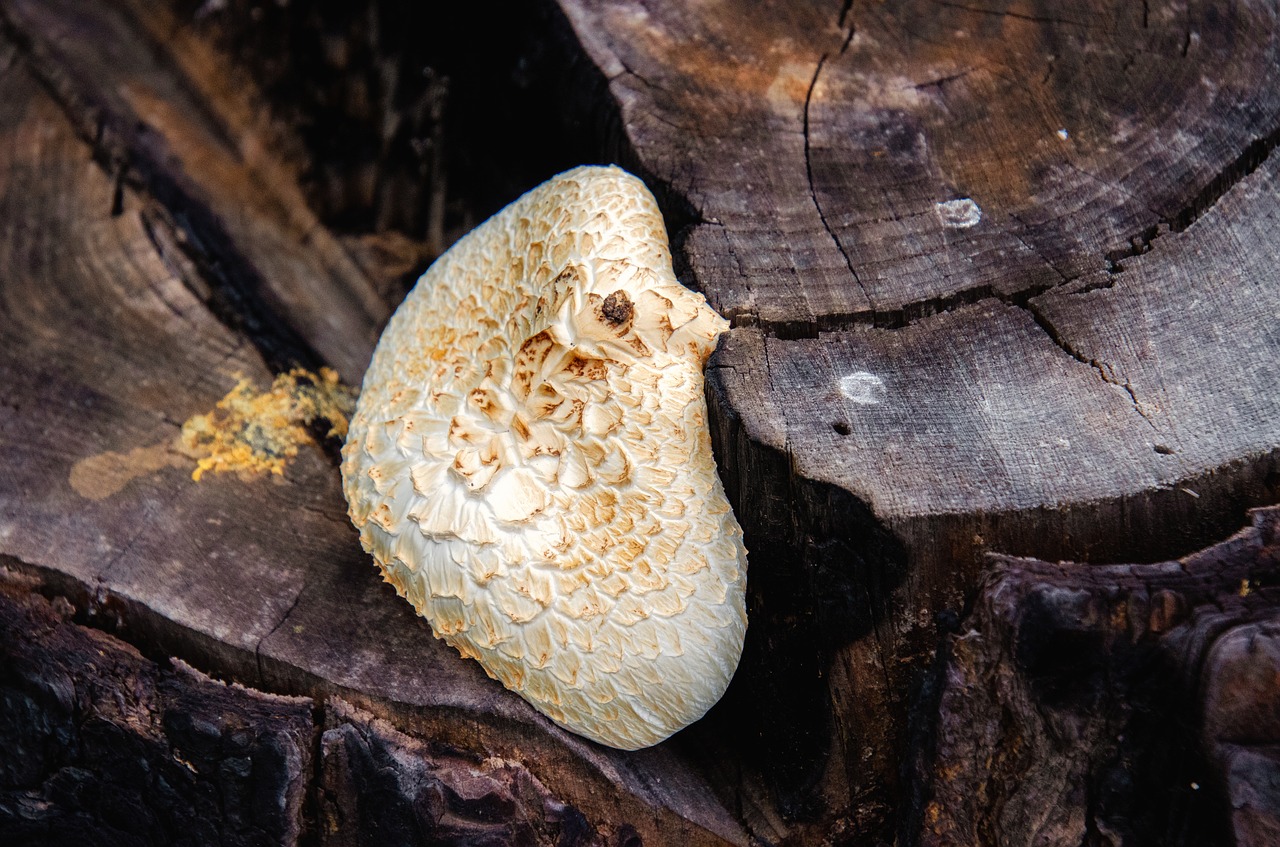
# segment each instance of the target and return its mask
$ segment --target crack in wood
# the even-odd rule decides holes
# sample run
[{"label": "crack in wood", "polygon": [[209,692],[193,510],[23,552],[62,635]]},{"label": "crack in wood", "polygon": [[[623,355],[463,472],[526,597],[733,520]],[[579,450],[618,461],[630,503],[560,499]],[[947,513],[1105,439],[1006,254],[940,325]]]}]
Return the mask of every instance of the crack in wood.
[{"label": "crack in wood", "polygon": [[[1124,260],[1144,255],[1152,250],[1155,242],[1167,234],[1184,232],[1208,212],[1233,188],[1261,167],[1280,143],[1280,124],[1270,133],[1252,140],[1236,158],[1211,178],[1191,200],[1175,213],[1161,216],[1157,222],[1148,226],[1130,238],[1128,246],[1107,252],[1104,257],[1107,263],[1106,272],[1111,278],[1125,271]],[[1109,280],[1093,283],[1071,293],[1080,294],[1111,287],[1114,280]],[[1073,166],[1080,173],[1091,176],[1088,172]]]},{"label": "crack in wood", "polygon": [[254,653],[258,676],[257,685],[265,687],[266,678],[263,670],[262,645],[275,634],[286,621],[298,606],[307,586],[304,578],[289,606],[283,613],[274,626],[264,635],[258,641],[254,648]]},{"label": "crack in wood", "polygon": [[261,283],[239,279],[240,272],[254,275],[247,262],[235,255],[225,235],[210,232],[202,238],[202,221],[181,212],[175,221],[167,205],[152,193],[147,193],[155,201],[138,216],[144,232],[161,261],[184,287],[233,335],[247,339],[273,372],[282,372],[298,365],[314,370],[320,362],[318,354],[271,312],[255,292]]},{"label": "crack in wood", "polygon": [[[1229,191],[1256,171],[1280,144],[1280,124],[1277,124],[1268,134],[1253,139],[1238,156],[1205,185],[1192,201],[1175,214],[1164,221],[1172,232],[1183,232],[1214,207]],[[1152,241],[1163,233],[1152,236]]]},{"label": "crack in wood", "polygon": [[[1017,231],[1009,230],[1009,234],[1038,256],[1060,279],[1058,283],[1037,285],[1009,293],[997,292],[991,284],[980,285],[941,296],[921,299],[891,310],[870,309],[817,315],[808,320],[770,320],[751,315],[749,320],[731,319],[733,327],[755,326],[767,335],[784,339],[817,338],[820,333],[842,331],[868,326],[880,329],[902,329],[921,319],[992,298],[1024,308],[1029,299],[1066,285],[1079,277],[1068,275],[1042,255]],[[1129,246],[1104,253],[1106,277],[1069,292],[1078,295],[1113,287],[1116,276],[1125,271],[1124,260],[1144,255],[1152,251],[1154,243],[1167,234],[1184,232],[1208,212],[1232,189],[1260,168],[1280,144],[1279,124],[1271,133],[1255,139],[1230,163],[1205,184],[1195,197],[1179,210],[1146,227],[1129,239]],[[809,147],[809,107],[814,87],[830,54],[824,54],[815,70],[805,102],[804,123],[805,157],[810,194],[825,229],[840,250],[855,280],[866,291],[842,245],[827,222],[815,189]],[[1107,379],[1109,383],[1132,392],[1126,385]],[[1077,172],[1098,179],[1092,174],[1074,167]],[[1022,224],[1016,214],[1009,219]]]},{"label": "crack in wood", "polygon": [[[813,173],[811,143],[811,107],[813,95],[822,71],[831,55],[824,52],[820,57],[806,92],[802,118],[802,126],[804,157],[807,181],[810,196],[823,227],[840,253],[850,274],[870,304],[870,297],[848,253],[829,223],[817,193]],[[852,8],[853,0],[845,0],[837,22],[840,29],[845,29],[845,21]],[[850,24],[846,32],[838,54],[843,54],[851,42],[856,29]]]},{"label": "crack in wood", "polygon": [[870,302],[865,286],[861,280],[847,252],[828,221],[816,190],[812,165],[810,120],[811,102],[821,72],[830,55],[824,52],[818,62],[806,93],[803,111],[803,134],[805,167],[810,196],[824,229],[840,253],[849,272],[855,282],[863,292],[864,297]]},{"label": "crack in wood", "polygon": [[[1128,396],[1134,410],[1154,431],[1157,427],[1144,410],[1134,390],[1128,381],[1121,381],[1114,376],[1114,368],[1106,362],[1086,356],[1075,348],[1057,329],[1045,314],[1031,302],[1029,298],[1000,298],[1007,303],[1023,310],[1054,344],[1073,359],[1094,369],[1104,383],[1123,390]],[[1161,452],[1157,444],[1156,451]]]},{"label": "crack in wood", "polygon": [[873,309],[817,315],[811,321],[775,320],[760,317],[754,312],[744,312],[733,316],[730,323],[733,328],[749,327],[758,328],[764,335],[782,340],[813,339],[824,333],[848,331],[859,328],[870,328],[892,330],[904,329],[923,319],[987,300],[1010,301],[1038,296],[1076,278],[1064,276],[1062,283],[1036,285],[1012,294],[1000,293],[989,283],[957,291],[946,295],[918,300],[893,310],[877,310]]},{"label": "crack in wood", "polygon": [[1016,12],[1006,9],[990,9],[953,2],[946,0],[933,0],[936,5],[968,12],[1034,23],[1071,26],[1086,29],[1091,29],[1089,24],[1062,18],[1057,18],[1046,16],[1039,16]]},{"label": "crack in wood", "polygon": [[[215,317],[232,331],[247,338],[273,371],[282,372],[298,365],[314,370],[322,360],[310,338],[288,319],[286,304],[278,302],[279,293],[263,278],[255,261],[209,201],[161,132],[151,130],[128,105],[115,102],[111,91],[95,88],[101,81],[75,74],[75,66],[35,23],[25,29],[19,12],[0,4],[0,35],[13,44],[18,57],[66,117],[74,132],[89,145],[92,160],[113,180],[112,214],[122,212],[126,188],[153,202],[162,213],[176,243],[201,278],[201,285],[192,287],[192,273],[179,275]],[[224,129],[210,116],[211,131],[235,158],[239,154]],[[191,83],[175,70],[171,75],[187,90]],[[170,62],[160,50],[152,59],[164,63]]]}]

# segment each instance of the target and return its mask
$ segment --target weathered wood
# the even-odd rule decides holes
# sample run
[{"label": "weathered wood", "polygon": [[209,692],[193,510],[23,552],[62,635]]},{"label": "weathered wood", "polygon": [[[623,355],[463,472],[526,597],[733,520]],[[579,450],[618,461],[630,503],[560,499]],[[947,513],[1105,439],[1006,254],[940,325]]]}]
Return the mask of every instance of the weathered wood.
[{"label": "weathered wood", "polygon": [[7,754],[0,760],[0,829],[6,844],[247,845],[314,843],[329,845],[413,845],[427,843],[555,844],[564,847],[629,843],[636,830],[625,825],[612,834],[596,830],[578,810],[558,799],[519,762],[477,756],[438,742],[420,742],[334,697],[322,704],[309,698],[273,696],[213,680],[180,662],[157,665],[117,638],[73,622],[71,604],[59,596],[51,602],[32,592],[33,581],[0,571],[0,733]]},{"label": "weathered wood", "polygon": [[71,605],[62,597],[49,604],[11,573],[0,571],[0,731],[5,753],[0,759],[0,828],[6,844],[227,845],[293,844],[303,833],[303,807],[312,783],[314,735],[311,700],[267,695],[217,682],[180,663],[162,668],[116,638],[70,621]]},{"label": "weathered wood", "polygon": [[[456,749],[406,736],[384,722],[337,701],[326,709],[326,722],[321,740],[322,768],[318,815],[325,845],[411,845],[429,843],[555,844],[559,847],[582,847],[607,843],[580,812],[554,797],[521,762],[492,757],[481,760]],[[607,844],[623,846],[638,835],[626,824],[608,838]]]},{"label": "weathered wood", "polygon": [[[542,150],[612,152],[651,182],[669,213],[679,271],[736,323],[712,365],[710,395],[720,464],[751,549],[749,648],[734,686],[707,718],[667,744],[635,755],[606,751],[559,731],[439,643],[375,576],[348,528],[332,465],[319,449],[305,449],[281,478],[190,480],[191,460],[171,449],[181,420],[210,408],[242,374],[261,384],[284,365],[329,363],[357,381],[396,278],[431,251],[387,234],[357,262],[306,201],[333,217],[372,215],[368,230],[418,218],[431,181],[388,195],[369,188],[406,175],[397,120],[431,132],[406,71],[426,55],[373,37],[353,11],[306,19],[295,32],[372,40],[346,71],[367,76],[324,89],[387,98],[338,112],[389,144],[348,175],[304,131],[317,112],[270,117],[250,75],[296,92],[316,64],[263,61],[228,67],[223,50],[274,50],[271,29],[245,47],[235,39],[298,5],[1,0],[0,54],[0,555],[74,603],[82,619],[208,672],[274,692],[355,703],[324,710],[321,782],[334,792],[303,825],[359,818],[335,843],[373,839],[384,820],[409,840],[427,816],[474,835],[470,788],[419,788],[478,767],[515,833],[542,841],[579,838],[656,843],[869,843],[890,838],[918,784],[899,780],[900,760],[923,755],[907,715],[927,726],[929,699],[915,694],[939,631],[974,594],[986,550],[1088,561],[1152,561],[1182,554],[1234,530],[1246,507],[1280,498],[1276,242],[1279,117],[1274,10],[1087,4],[663,4],[561,0],[536,14],[578,123],[553,121],[546,103],[469,152],[480,159],[535,132]],[[1213,755],[1239,803],[1237,832],[1267,833],[1274,809],[1261,781],[1270,752],[1225,729]],[[371,281],[377,244],[394,244],[401,270]],[[456,228],[485,202],[450,207]]]},{"label": "weathered wood", "polygon": [[1094,566],[998,557],[971,614],[946,645],[934,759],[922,764],[931,782],[910,842],[925,845],[1116,843],[1260,845],[1275,843],[1280,821],[1275,792],[1280,725],[1276,717],[1280,664],[1276,643],[1280,611],[1280,508],[1257,511],[1253,525],[1229,540],[1180,561],[1146,565]]},{"label": "weathered wood", "polygon": [[[1246,508],[1280,498],[1280,400],[1271,377],[1280,355],[1275,239],[1280,111],[1275,8],[1268,4],[996,3],[858,3],[650,4],[564,0],[559,4],[606,84],[624,134],[622,159],[661,187],[677,225],[677,263],[735,326],[712,362],[710,390],[721,466],[750,550],[753,634],[741,677],[753,694],[738,723],[764,740],[756,764],[794,817],[835,817],[895,796],[909,692],[936,639],[935,614],[961,609],[980,575],[982,550],[1091,561],[1156,560],[1193,550],[1239,526]],[[804,722],[773,720],[779,710]]]},{"label": "weathered wood", "polygon": [[229,94],[217,95],[208,81],[198,90],[188,79],[219,80],[212,55],[194,78],[176,73],[171,56],[156,49],[118,6],[87,7],[72,0],[45,2],[8,0],[2,10],[11,32],[28,48],[28,58],[71,115],[82,135],[93,140],[93,155],[111,170],[117,186],[110,202],[118,205],[125,184],[144,188],[165,210],[173,227],[207,279],[205,284],[190,280],[220,315],[259,343],[277,369],[295,361],[328,363],[351,382],[358,383],[389,310],[356,264],[305,203],[292,169],[264,146],[262,133]]},{"label": "weathered wood", "polygon": [[[377,577],[346,518],[335,465],[316,447],[302,450],[282,477],[190,479],[194,463],[174,448],[181,421],[210,409],[241,375],[262,384],[270,378],[263,360],[247,339],[215,318],[198,293],[226,283],[190,257],[230,240],[243,257],[236,233],[271,229],[271,216],[252,204],[236,209],[237,225],[207,239],[199,215],[169,228],[187,201],[151,191],[149,180],[120,185],[75,130],[80,102],[43,81],[42,29],[91,31],[98,18],[77,6],[76,15],[50,22],[60,6],[47,5],[17,33],[29,47],[18,49],[4,40],[5,71],[0,77],[0,304],[0,551],[12,565],[70,598],[84,616],[164,655],[179,655],[202,670],[271,691],[317,697],[338,694],[405,730],[457,748],[477,760],[496,757],[518,761],[606,837],[634,832],[649,842],[665,838],[696,844],[745,843],[747,835],[714,796],[689,757],[668,749],[631,756],[597,747],[559,730],[432,636],[426,624]],[[110,43],[119,75],[136,63],[153,71],[150,48],[137,57],[124,37]],[[305,264],[305,239],[277,241],[277,264]],[[154,164],[163,177],[176,164],[166,159]],[[102,3],[95,12],[110,16],[114,7]]]}]

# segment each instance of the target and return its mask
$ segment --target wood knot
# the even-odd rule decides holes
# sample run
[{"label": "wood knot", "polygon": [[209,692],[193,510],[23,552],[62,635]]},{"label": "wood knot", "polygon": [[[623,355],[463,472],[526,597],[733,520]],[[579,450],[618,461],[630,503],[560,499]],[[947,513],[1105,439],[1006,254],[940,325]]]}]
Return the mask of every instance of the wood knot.
[{"label": "wood knot", "polygon": [[614,326],[618,326],[627,322],[633,314],[633,305],[626,292],[618,289],[606,297],[602,306],[602,313],[607,321]]}]

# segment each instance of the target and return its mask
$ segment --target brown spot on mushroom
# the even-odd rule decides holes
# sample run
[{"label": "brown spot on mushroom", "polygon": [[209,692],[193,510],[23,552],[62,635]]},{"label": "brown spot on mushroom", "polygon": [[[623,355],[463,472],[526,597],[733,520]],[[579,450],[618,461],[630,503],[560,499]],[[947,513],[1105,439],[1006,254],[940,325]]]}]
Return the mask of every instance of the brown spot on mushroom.
[{"label": "brown spot on mushroom", "polygon": [[581,355],[574,352],[564,367],[565,372],[586,380],[600,380],[605,379],[608,373],[608,361]]},{"label": "brown spot on mushroom", "polygon": [[615,327],[630,321],[633,311],[633,304],[625,291],[620,289],[609,294],[604,300],[602,307],[602,312],[606,320]]}]

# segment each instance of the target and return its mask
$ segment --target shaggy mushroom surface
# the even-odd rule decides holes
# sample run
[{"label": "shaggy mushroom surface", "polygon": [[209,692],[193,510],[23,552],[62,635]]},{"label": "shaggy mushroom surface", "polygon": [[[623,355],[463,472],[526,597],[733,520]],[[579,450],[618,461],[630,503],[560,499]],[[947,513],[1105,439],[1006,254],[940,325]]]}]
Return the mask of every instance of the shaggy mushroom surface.
[{"label": "shaggy mushroom surface", "polygon": [[721,697],[737,666],[745,631],[746,553],[715,467],[707,427],[702,370],[727,322],[674,278],[665,227],[654,199],[641,181],[615,167],[582,167],[560,175],[527,193],[457,243],[426,272],[389,323],[367,372],[343,455],[342,474],[351,517],[386,580],[428,620],[435,633],[562,727],[612,747],[635,749],[655,744],[703,715]]}]

